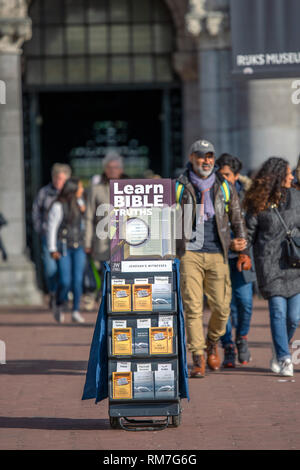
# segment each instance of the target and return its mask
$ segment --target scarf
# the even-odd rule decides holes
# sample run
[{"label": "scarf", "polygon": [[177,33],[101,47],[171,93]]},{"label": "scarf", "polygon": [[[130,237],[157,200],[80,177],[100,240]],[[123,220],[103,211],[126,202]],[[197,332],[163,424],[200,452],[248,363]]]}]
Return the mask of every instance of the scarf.
[{"label": "scarf", "polygon": [[204,221],[206,221],[210,218],[212,218],[215,214],[214,206],[210,196],[210,190],[214,184],[216,177],[214,171],[207,179],[203,179],[198,176],[190,169],[189,174],[189,178],[191,182],[201,194],[201,204],[204,205],[204,213],[200,215],[204,215]]}]

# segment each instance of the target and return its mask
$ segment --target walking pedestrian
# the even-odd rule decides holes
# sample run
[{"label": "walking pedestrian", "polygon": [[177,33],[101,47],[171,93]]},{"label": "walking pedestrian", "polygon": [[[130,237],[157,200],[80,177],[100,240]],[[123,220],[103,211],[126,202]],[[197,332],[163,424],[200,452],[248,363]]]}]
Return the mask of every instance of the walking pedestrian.
[{"label": "walking pedestrian", "polygon": [[292,186],[299,190],[300,190],[300,157],[299,155],[298,163],[294,173],[295,179]]},{"label": "walking pedestrian", "polygon": [[[253,300],[253,283],[256,279],[253,261],[251,270],[245,271],[239,271],[237,268],[237,262],[238,256],[237,252],[230,250],[228,257],[229,258],[230,275],[232,288],[232,297],[230,307],[230,315],[226,327],[226,331],[225,335],[221,337],[221,342],[224,349],[224,353],[223,368],[230,368],[235,367],[236,356],[235,345],[238,353],[238,361],[242,364],[248,364],[251,358],[251,354],[248,345],[248,336],[252,314]],[[216,162],[219,174],[221,175],[235,187],[241,204],[244,198],[246,190],[250,188],[252,181],[246,176],[241,176],[242,163],[237,157],[224,153],[219,158]],[[232,328],[236,328],[235,344],[232,338]]]},{"label": "walking pedestrian", "polygon": [[58,289],[54,314],[55,320],[60,323],[64,322],[63,304],[67,293],[71,290],[73,294],[73,301],[72,322],[81,323],[85,321],[79,311],[83,285],[83,276],[85,265],[86,257],[84,249],[84,215],[85,207],[82,203],[82,197],[84,189],[81,181],[74,177],[67,180],[61,192],[50,208],[48,220],[48,248],[53,260],[57,261],[58,271]]},{"label": "walking pedestrian", "polygon": [[51,175],[52,179],[50,183],[40,189],[34,201],[32,211],[32,217],[34,229],[39,235],[41,244],[42,257],[46,287],[49,294],[49,308],[53,309],[56,301],[57,281],[57,264],[50,254],[48,249],[47,240],[47,234],[48,212],[53,202],[57,197],[64,185],[66,181],[71,175],[71,169],[69,165],[57,163],[52,166]]},{"label": "walking pedestrian", "polygon": [[[97,208],[103,205],[109,205],[110,201],[110,179],[119,179],[125,177],[123,173],[123,159],[117,152],[109,152],[103,160],[103,168],[104,170],[99,184],[93,184],[91,187],[88,195],[86,213],[86,229],[84,242],[86,254],[91,254],[92,259],[97,263],[101,275],[101,279],[103,282],[103,263],[109,260],[110,254],[110,241],[108,237],[105,239],[100,239],[96,233],[96,225],[108,214],[105,210],[101,216],[97,215]],[[97,296],[96,301],[100,300],[101,291]]]},{"label": "walking pedestrian", "polygon": [[287,231],[295,238],[300,252],[300,192],[292,186],[293,176],[288,162],[284,159],[277,157],[270,157],[262,166],[245,197],[244,205],[247,212],[246,217],[249,243],[253,245],[256,270],[259,288],[263,297],[268,300],[273,348],[273,354],[270,364],[272,372],[285,376],[293,376],[293,366],[289,346],[300,320],[300,262],[291,264],[285,247],[287,242]]},{"label": "walking pedestrian", "polygon": [[[198,140],[190,147],[189,160],[185,173],[180,176],[177,181],[176,196],[177,202],[181,204],[183,225],[185,225],[185,214],[187,207],[192,208],[192,217],[190,221],[197,236],[189,239],[184,236],[177,240],[177,253],[180,258],[181,288],[184,309],[186,317],[187,343],[193,357],[193,366],[190,377],[205,377],[205,362],[204,351],[207,350],[207,364],[211,370],[219,370],[221,363],[217,345],[219,339],[224,335],[230,311],[231,289],[228,261],[228,250],[232,242],[230,232],[229,221],[235,237],[234,242],[236,250],[240,252],[238,263],[239,269],[249,269],[251,262],[247,252],[242,253],[246,248],[246,241],[247,235],[238,197],[235,188],[216,172],[214,146],[206,140]],[[206,295],[211,314],[205,342],[203,328],[203,294]],[[203,234],[203,241],[199,242],[197,235],[198,223],[197,212],[200,204],[201,216],[204,221]]]}]

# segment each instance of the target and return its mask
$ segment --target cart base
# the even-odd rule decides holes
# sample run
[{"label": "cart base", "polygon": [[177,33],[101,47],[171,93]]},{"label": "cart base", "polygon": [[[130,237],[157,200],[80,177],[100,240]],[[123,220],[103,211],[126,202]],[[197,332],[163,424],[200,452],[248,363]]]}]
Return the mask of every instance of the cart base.
[{"label": "cart base", "polygon": [[110,424],[113,429],[122,429],[128,431],[154,431],[163,430],[170,426],[174,427],[178,427],[181,423],[181,409],[179,415],[173,416],[168,416],[164,419],[143,420],[143,419],[138,420],[134,419],[130,419],[126,417],[110,417]]}]

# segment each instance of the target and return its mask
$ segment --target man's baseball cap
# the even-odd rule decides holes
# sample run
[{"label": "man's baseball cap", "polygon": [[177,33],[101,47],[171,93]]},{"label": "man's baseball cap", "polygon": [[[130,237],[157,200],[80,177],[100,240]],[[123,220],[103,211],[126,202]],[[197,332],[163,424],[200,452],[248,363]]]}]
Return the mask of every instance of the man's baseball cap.
[{"label": "man's baseball cap", "polygon": [[213,144],[206,140],[198,140],[192,144],[190,148],[189,155],[193,154],[193,153],[206,155],[205,154],[210,152],[214,154],[215,154],[215,149],[213,145]]}]

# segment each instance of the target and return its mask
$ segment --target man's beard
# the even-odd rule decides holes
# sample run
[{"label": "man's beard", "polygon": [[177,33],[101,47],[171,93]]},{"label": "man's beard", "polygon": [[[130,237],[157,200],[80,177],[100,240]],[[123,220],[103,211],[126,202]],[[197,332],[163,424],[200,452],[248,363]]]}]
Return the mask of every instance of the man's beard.
[{"label": "man's beard", "polygon": [[201,177],[207,178],[208,177],[212,174],[214,168],[213,164],[208,170],[205,170],[200,166],[197,167],[198,173],[200,176]]}]

